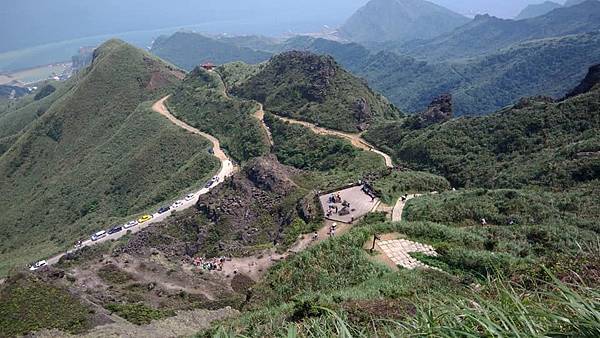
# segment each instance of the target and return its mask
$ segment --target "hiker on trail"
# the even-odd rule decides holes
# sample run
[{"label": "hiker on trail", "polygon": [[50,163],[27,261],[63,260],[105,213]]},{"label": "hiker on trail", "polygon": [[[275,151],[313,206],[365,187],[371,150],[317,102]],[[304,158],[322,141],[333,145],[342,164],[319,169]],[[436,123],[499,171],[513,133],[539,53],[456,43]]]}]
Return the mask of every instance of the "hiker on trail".
[{"label": "hiker on trail", "polygon": [[318,232],[314,232],[313,237],[312,235],[312,240],[315,241],[317,241],[319,236],[318,237]]},{"label": "hiker on trail", "polygon": [[482,218],[481,221],[481,225],[485,226],[486,224],[487,226],[487,222],[485,218]]}]

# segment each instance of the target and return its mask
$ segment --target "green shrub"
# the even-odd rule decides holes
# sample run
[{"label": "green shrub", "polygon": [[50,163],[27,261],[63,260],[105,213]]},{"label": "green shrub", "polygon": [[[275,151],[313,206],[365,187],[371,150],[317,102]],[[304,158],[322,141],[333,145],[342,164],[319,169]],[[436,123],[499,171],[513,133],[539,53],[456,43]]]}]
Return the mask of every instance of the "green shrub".
[{"label": "green shrub", "polygon": [[118,303],[111,303],[106,306],[106,309],[114,313],[132,323],[139,325],[148,324],[154,320],[157,320],[176,315],[173,311],[156,309],[141,303],[128,303],[124,304]]}]

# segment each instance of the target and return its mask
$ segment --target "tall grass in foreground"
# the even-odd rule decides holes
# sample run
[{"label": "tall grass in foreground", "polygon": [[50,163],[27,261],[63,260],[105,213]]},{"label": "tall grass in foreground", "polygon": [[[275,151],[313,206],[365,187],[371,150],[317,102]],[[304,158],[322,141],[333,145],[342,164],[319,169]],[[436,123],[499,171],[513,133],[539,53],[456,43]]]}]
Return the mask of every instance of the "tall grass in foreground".
[{"label": "tall grass in foreground", "polygon": [[401,321],[385,319],[373,319],[367,323],[350,323],[342,311],[319,307],[321,316],[307,318],[298,322],[290,322],[286,327],[256,328],[230,326],[217,328],[213,333],[213,337],[250,337],[267,334],[284,337],[389,337],[425,336],[446,337],[544,337],[553,336],[600,337],[600,293],[597,288],[590,288],[583,285],[568,285],[554,278],[552,282],[543,284],[540,291],[529,291],[503,281],[492,282],[487,296],[475,295],[470,299],[453,296],[442,299],[424,299],[415,303],[416,313]]}]

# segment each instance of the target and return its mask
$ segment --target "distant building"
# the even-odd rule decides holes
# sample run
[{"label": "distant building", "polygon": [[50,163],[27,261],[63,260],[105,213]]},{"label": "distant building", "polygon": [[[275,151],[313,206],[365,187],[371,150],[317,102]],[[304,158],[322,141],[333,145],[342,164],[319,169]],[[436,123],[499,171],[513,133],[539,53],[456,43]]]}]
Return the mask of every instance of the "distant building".
[{"label": "distant building", "polygon": [[201,67],[208,71],[212,71],[216,66],[212,63],[210,62],[206,62],[201,65]]}]

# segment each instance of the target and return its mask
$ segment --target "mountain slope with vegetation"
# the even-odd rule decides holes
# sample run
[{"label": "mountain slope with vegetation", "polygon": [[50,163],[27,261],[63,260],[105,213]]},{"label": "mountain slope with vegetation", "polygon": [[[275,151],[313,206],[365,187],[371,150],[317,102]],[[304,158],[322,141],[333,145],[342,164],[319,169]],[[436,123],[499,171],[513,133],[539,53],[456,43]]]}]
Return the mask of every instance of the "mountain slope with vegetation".
[{"label": "mountain slope with vegetation", "polygon": [[422,0],[371,0],[346,21],[340,29],[340,34],[351,41],[366,42],[407,41],[415,39],[429,39],[451,31],[455,28],[467,23],[469,19],[431,2]]},{"label": "mountain slope with vegetation", "polygon": [[[255,102],[240,99],[228,96],[226,86],[218,72],[207,71],[198,66],[174,89],[174,93],[167,103],[172,113],[189,124],[218,138],[222,145],[235,160],[242,162],[268,153],[268,143],[261,129],[259,122],[252,115],[259,109],[259,105]],[[224,66],[219,69],[230,69]]]},{"label": "mountain slope with vegetation", "polygon": [[310,53],[293,51],[283,53],[272,58],[266,66],[256,74],[238,86],[232,88],[232,93],[236,95],[261,102],[266,110],[288,117],[315,123],[322,126],[338,130],[353,132],[367,129],[370,124],[378,120],[396,118],[399,114],[398,110],[383,97],[375,93],[361,80],[355,77],[343,69],[330,56],[320,56]]},{"label": "mountain slope with vegetation", "polygon": [[179,71],[144,52],[117,40],[111,40],[100,47],[95,53],[92,65],[75,79],[71,89],[47,107],[47,111],[28,128],[0,158],[0,207],[3,211],[0,220],[0,271],[3,275],[12,266],[22,266],[35,259],[40,259],[72,246],[73,242],[115,222],[123,222],[125,217],[140,213],[168,201],[192,185],[199,185],[217,169],[219,163],[208,153],[209,145],[207,141],[185,132],[151,110],[151,103],[164,94],[165,89],[176,83],[182,75]]},{"label": "mountain slope with vegetation", "polygon": [[454,110],[456,115],[481,115],[489,113],[516,102],[522,96],[544,95],[558,98],[563,96],[578,83],[585,74],[589,66],[600,62],[600,34],[596,32],[554,38],[535,40],[517,44],[482,57],[460,62],[427,62],[385,51],[371,54],[366,48],[354,43],[346,44],[322,39],[304,38],[296,38],[287,42],[288,48],[311,51],[315,53],[331,55],[342,65],[355,74],[367,80],[370,86],[383,94],[402,110],[414,112],[423,110],[433,98],[445,93],[451,93],[454,98]]},{"label": "mountain slope with vegetation", "polygon": [[163,59],[168,61],[181,68],[190,71],[200,64],[211,62],[215,64],[222,64],[236,61],[240,61],[251,64],[259,63],[268,60],[271,55],[270,53],[252,49],[247,47],[241,47],[225,40],[218,40],[207,37],[200,34],[188,32],[178,32],[170,36],[162,36],[156,39],[152,47],[151,52]]},{"label": "mountain slope with vegetation", "polygon": [[468,58],[484,55],[517,43],[535,39],[539,39],[598,31],[600,27],[600,2],[595,0],[590,0],[574,6],[556,9],[545,15],[524,20],[512,20],[495,18],[488,15],[480,15],[470,22],[445,35],[426,41],[409,43],[394,50],[408,54],[417,58],[436,61]]},{"label": "mountain slope with vegetation", "polygon": [[395,159],[414,168],[429,170],[442,175],[458,186],[497,188],[520,188],[528,186],[544,186],[564,189],[596,181],[600,178],[599,144],[600,116],[600,88],[596,87],[589,92],[558,102],[543,98],[525,98],[514,106],[484,117],[455,119],[422,129],[414,129],[404,122],[383,124],[374,127],[364,136],[368,141],[392,152]]},{"label": "mountain slope with vegetation", "polygon": [[[264,279],[255,285],[242,315],[218,324],[201,336],[333,336],[343,334],[347,336],[437,336],[444,337],[493,335],[551,336],[596,336],[600,331],[597,319],[599,274],[598,248],[600,211],[597,199],[600,177],[598,132],[600,128],[600,84],[595,83],[592,90],[559,102],[539,98],[522,100],[518,105],[485,117],[455,119],[427,126],[413,125],[414,117],[373,127],[365,136],[395,148],[403,166],[419,167],[446,175],[454,185],[466,188],[413,198],[406,204],[402,222],[390,223],[374,216],[366,219],[347,233],[312,247],[272,267]],[[433,246],[439,255],[432,257],[414,253],[409,256],[445,272],[428,269],[391,269],[380,254],[368,251],[376,236],[392,236]],[[590,74],[585,81],[597,79],[597,74]]]}]

